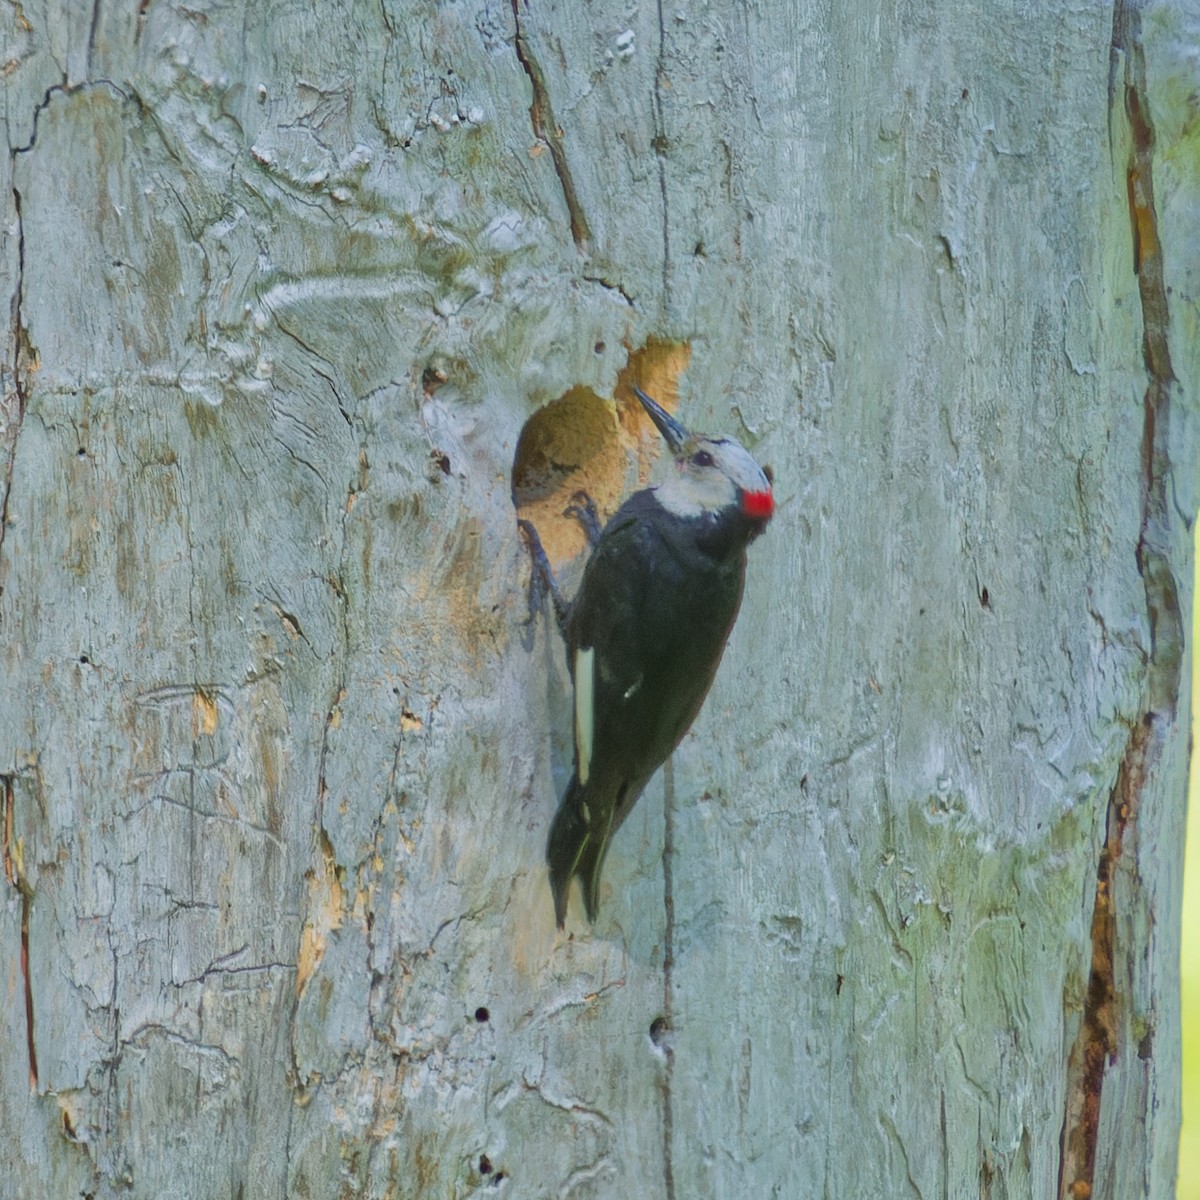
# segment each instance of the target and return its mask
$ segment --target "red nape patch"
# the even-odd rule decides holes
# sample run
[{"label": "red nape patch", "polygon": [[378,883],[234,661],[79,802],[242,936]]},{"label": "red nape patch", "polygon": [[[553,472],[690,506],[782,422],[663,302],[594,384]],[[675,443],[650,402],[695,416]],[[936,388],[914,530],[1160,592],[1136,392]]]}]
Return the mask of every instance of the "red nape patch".
[{"label": "red nape patch", "polygon": [[746,516],[757,519],[769,519],[773,514],[774,508],[773,493],[769,490],[751,492],[743,492],[741,504],[743,512]]}]

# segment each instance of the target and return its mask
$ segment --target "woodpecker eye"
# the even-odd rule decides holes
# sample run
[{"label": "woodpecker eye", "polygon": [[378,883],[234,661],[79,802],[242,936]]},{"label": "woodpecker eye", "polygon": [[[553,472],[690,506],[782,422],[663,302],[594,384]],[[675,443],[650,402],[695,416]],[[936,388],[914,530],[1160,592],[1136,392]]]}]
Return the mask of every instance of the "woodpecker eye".
[{"label": "woodpecker eye", "polygon": [[708,451],[700,450],[691,457],[692,464],[701,467],[709,467],[714,465],[714,459]]}]

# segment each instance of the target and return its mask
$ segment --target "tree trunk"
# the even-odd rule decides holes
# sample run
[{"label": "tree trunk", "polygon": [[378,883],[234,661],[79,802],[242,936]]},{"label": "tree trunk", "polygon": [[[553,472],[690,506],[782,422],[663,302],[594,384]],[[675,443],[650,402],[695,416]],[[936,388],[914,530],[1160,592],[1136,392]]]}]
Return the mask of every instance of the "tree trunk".
[{"label": "tree trunk", "polygon": [[[1178,1127],[1179,921],[1200,363],[1196,16],[1179,5],[793,4],[571,5],[544,0],[247,5],[104,2],[0,10],[7,139],[0,283],[12,306],[4,359],[0,750],[5,882],[0,952],[8,1031],[0,1050],[0,1148],[13,1197],[521,1197],[1169,1197]],[[778,517],[752,551],[744,608],[705,711],[614,842],[594,930],[574,897],[565,935],[556,933],[542,854],[564,770],[570,703],[553,626],[526,622],[529,570],[513,504],[533,520],[569,580],[581,540],[560,510],[581,484],[611,513],[658,453],[627,405],[631,381],[670,401],[689,425],[738,436],[775,469]]]}]

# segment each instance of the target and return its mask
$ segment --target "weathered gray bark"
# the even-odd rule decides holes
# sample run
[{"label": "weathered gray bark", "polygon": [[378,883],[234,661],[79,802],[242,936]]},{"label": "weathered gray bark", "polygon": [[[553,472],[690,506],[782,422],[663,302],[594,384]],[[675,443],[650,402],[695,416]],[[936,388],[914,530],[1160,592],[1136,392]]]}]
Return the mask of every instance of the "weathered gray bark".
[{"label": "weathered gray bark", "polygon": [[[458,1197],[499,1188],[524,1197],[1169,1196],[1178,1116],[1177,951],[1187,713],[1190,522],[1196,511],[1200,158],[1194,8],[968,4],[454,3],[18,5],[0,7],[7,143],[0,280],[12,306],[5,341],[0,710],[6,892],[0,910],[0,1133],[5,1197]],[[665,389],[680,370],[683,418],[745,438],[776,469],[779,516],[753,551],[746,604],[705,713],[615,842],[599,926],[556,937],[542,859],[564,699],[551,636],[523,630],[527,565],[515,529],[509,478],[523,423],[557,397],[610,397],[628,366]],[[597,408],[580,474],[608,501],[632,481],[634,432]],[[544,479],[542,519],[563,499]]]}]

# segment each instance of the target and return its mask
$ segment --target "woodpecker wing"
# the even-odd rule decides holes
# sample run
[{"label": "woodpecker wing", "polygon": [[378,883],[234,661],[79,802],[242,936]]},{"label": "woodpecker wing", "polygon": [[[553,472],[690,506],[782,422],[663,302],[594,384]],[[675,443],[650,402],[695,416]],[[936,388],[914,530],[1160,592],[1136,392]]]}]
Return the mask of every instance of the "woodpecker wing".
[{"label": "woodpecker wing", "polygon": [[674,536],[683,522],[663,509],[651,490],[632,496],[605,530],[592,555],[566,621],[567,648],[576,686],[575,722],[577,779],[591,794],[613,796],[616,812],[592,814],[615,832],[647,780],[678,743],[696,715],[711,684],[740,601],[745,559],[742,552],[718,560],[696,548],[692,540]]}]

